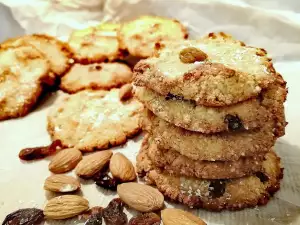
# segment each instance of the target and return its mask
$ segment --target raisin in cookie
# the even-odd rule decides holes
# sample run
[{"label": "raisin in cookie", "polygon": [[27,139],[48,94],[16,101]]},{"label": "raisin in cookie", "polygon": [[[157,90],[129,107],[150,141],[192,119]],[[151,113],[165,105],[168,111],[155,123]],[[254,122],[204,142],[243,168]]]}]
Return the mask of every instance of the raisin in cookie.
[{"label": "raisin in cookie", "polygon": [[214,211],[220,211],[225,209],[230,210],[238,210],[249,207],[253,207],[257,205],[265,205],[270,199],[273,194],[279,190],[280,186],[280,181],[283,176],[283,169],[280,168],[280,159],[273,151],[268,153],[267,153],[263,162],[263,171],[255,173],[254,175],[246,177],[234,179],[221,179],[217,180],[199,179],[183,176],[171,176],[158,169],[151,170],[147,175],[147,181],[157,186],[160,191],[167,197],[175,201],[189,206],[195,208],[202,208]]},{"label": "raisin in cookie", "polygon": [[167,173],[171,175],[194,177],[205,179],[221,179],[238,178],[253,174],[256,172],[262,171],[262,164],[264,155],[258,155],[254,157],[243,157],[235,161],[213,161],[193,160],[175,151],[170,150],[163,148],[158,148],[156,144],[150,136],[146,136],[144,140],[140,151],[146,151],[151,161],[155,167],[159,168]]},{"label": "raisin in cookie", "polygon": [[53,140],[60,140],[65,147],[75,147],[83,151],[92,151],[96,149],[104,149],[125,143],[127,139],[137,134],[140,130],[140,120],[143,110],[143,105],[135,99],[132,98],[125,101],[121,101],[119,95],[119,89],[113,89],[110,91],[93,91],[85,90],[72,95],[63,96],[54,107],[53,107],[48,116],[48,131]]},{"label": "raisin in cookie", "polygon": [[156,56],[141,61],[135,66],[134,73],[134,78],[136,86],[145,86],[166,97],[170,93],[181,97],[188,100],[193,100],[197,105],[201,105],[217,107],[226,106],[241,102],[257,96],[261,93],[262,89],[267,87],[274,82],[276,73],[271,60],[267,55],[265,50],[246,46],[242,43],[234,40],[229,36],[224,37],[225,41],[220,38],[214,38],[210,35],[199,40],[181,41],[168,43],[160,50]]},{"label": "raisin in cookie", "polygon": [[19,117],[23,116],[29,113],[29,112],[35,104],[42,91],[42,85],[44,81],[48,79],[50,68],[48,61],[41,52],[31,45],[24,45],[20,46],[0,48],[0,120]]},{"label": "raisin in cookie", "polygon": [[109,90],[109,89],[122,86],[124,84],[132,82],[132,72],[130,68],[126,64],[120,63],[95,63],[97,64],[83,65],[79,64],[75,64],[71,69],[61,80],[61,86],[60,84],[61,89],[69,93],[74,93],[86,89],[100,89]]},{"label": "raisin in cookie", "polygon": [[153,16],[142,16],[134,20],[126,23],[122,25],[119,31],[118,36],[121,48],[128,50],[129,53],[134,56],[143,58],[152,56],[155,50],[155,45],[163,41],[178,40],[185,40],[188,36],[186,28],[178,21],[173,19],[159,17]]},{"label": "raisin in cookie", "polygon": [[95,27],[92,27],[81,30],[77,30],[73,32],[70,36],[69,40],[69,44],[75,54],[75,58],[76,62],[83,64],[96,63],[106,61],[112,61],[123,57],[122,51],[120,51],[119,44],[117,38],[117,31],[121,25],[117,24],[101,24]]}]

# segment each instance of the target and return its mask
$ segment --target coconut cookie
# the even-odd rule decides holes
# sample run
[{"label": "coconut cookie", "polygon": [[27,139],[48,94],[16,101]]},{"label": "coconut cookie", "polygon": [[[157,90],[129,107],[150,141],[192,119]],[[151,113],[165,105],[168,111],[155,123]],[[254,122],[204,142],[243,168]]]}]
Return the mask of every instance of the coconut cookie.
[{"label": "coconut cookie", "polygon": [[86,89],[103,89],[108,90],[115,87],[119,87],[123,85],[132,81],[132,72],[130,68],[126,64],[120,63],[97,63],[93,64],[87,65],[76,64],[72,67],[70,71],[61,79],[61,86],[60,84],[61,89],[69,93],[74,93]]},{"label": "coconut cookie", "polygon": [[69,40],[69,44],[75,54],[75,58],[76,62],[83,64],[97,63],[105,61],[112,61],[123,57],[123,53],[119,50],[119,43],[117,39],[117,31],[121,25],[117,24],[101,24],[95,27],[92,27],[81,30],[77,30],[73,32],[70,36]]},{"label": "coconut cookie", "polygon": [[0,50],[0,120],[25,116],[32,109],[41,93],[44,80],[48,80],[48,76],[50,67],[48,61],[41,52],[31,45],[24,45],[22,46],[18,46],[2,48]]},{"label": "coconut cookie", "polygon": [[188,34],[186,29],[179,21],[172,19],[160,17],[152,16],[143,16],[122,25],[119,31],[118,36],[120,43],[120,47],[127,50],[131,55],[144,58],[152,56],[155,50],[155,46],[159,43],[163,41],[179,40],[183,40],[187,38]]},{"label": "coconut cookie", "polygon": [[188,100],[192,100],[198,105],[202,105],[216,107],[226,106],[241,102],[257,96],[261,93],[262,89],[275,82],[275,77],[276,73],[271,60],[267,55],[265,50],[246,46],[242,43],[234,40],[229,36],[223,37],[224,41],[220,38],[214,38],[210,35],[200,40],[180,41],[165,44],[166,46],[161,49],[156,56],[141,61],[134,67],[134,78],[136,86],[145,86],[164,96],[170,94],[175,95]]},{"label": "coconut cookie", "polygon": [[156,185],[161,192],[167,197],[177,202],[182,203],[194,208],[202,208],[214,211],[220,211],[225,209],[230,210],[238,210],[249,207],[253,207],[257,205],[265,205],[274,193],[280,189],[280,180],[283,176],[283,171],[280,167],[280,158],[278,158],[274,152],[271,152],[266,154],[263,164],[263,172],[258,172],[251,176],[235,179],[210,180],[200,179],[196,179],[191,177],[181,176],[171,176],[157,169],[151,170],[148,174],[149,181]]},{"label": "coconut cookie", "polygon": [[110,91],[82,91],[72,95],[65,96],[53,107],[48,116],[48,131],[53,140],[60,140],[65,147],[75,147],[83,151],[92,151],[96,149],[104,149],[125,143],[127,139],[137,134],[140,130],[140,120],[143,109],[143,105],[135,99],[131,98],[124,101],[120,101],[120,89],[113,89]]}]

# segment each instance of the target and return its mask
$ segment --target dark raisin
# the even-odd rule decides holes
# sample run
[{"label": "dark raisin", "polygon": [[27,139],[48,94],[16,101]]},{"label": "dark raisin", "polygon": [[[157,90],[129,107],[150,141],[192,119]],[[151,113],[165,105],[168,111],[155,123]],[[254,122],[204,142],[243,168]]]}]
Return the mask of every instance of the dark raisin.
[{"label": "dark raisin", "polygon": [[169,92],[165,98],[165,100],[184,100],[184,97],[182,96],[175,95],[170,93]]},{"label": "dark raisin", "polygon": [[26,148],[20,151],[19,156],[20,159],[25,160],[32,160],[41,159],[46,157],[55,153],[58,147],[61,148],[62,146],[62,144],[60,140],[55,140],[48,146],[38,147],[30,148]]},{"label": "dark raisin", "polygon": [[209,187],[209,192],[211,197],[214,198],[218,198],[222,196],[223,196],[223,195],[225,191],[226,184],[225,181],[221,180],[213,180],[215,181],[211,181]]},{"label": "dark raisin", "polygon": [[263,183],[268,181],[269,179],[269,177],[265,174],[264,173],[259,171],[260,172],[256,172],[255,175],[259,178],[262,183],[263,181]]},{"label": "dark raisin", "polygon": [[103,217],[106,224],[107,225],[123,225],[127,224],[128,218],[127,220],[127,215],[123,212],[124,208],[124,204],[121,199],[117,198],[115,199],[113,199],[109,204],[103,211]]},{"label": "dark raisin", "polygon": [[140,214],[130,219],[129,224],[130,225],[160,225],[161,218],[160,220],[160,218],[157,214],[153,213],[146,213],[144,214]]},{"label": "dark raisin", "polygon": [[102,213],[98,213],[100,214],[95,214],[90,217],[85,223],[85,225],[102,225]]},{"label": "dark raisin", "polygon": [[42,210],[35,208],[24,208],[26,209],[21,209],[14,212],[8,215],[7,215],[2,224],[3,225],[37,225],[44,221],[44,215]]},{"label": "dark raisin", "polygon": [[91,218],[93,217],[91,216],[98,215],[98,216],[101,215],[102,217],[103,212],[103,208],[101,207],[95,206],[97,207],[93,207],[89,210],[79,215],[78,216],[78,220],[87,220]]},{"label": "dark raisin", "polygon": [[229,124],[228,125],[228,129],[232,131],[241,130],[239,129],[244,129],[244,127],[241,120],[240,119],[237,115],[233,115],[227,114],[225,117],[225,123]]},{"label": "dark raisin", "polygon": [[116,179],[109,175],[108,172],[101,172],[100,170],[100,172],[96,174],[93,178],[96,184],[101,187],[107,189],[115,191],[117,189],[117,185],[120,183],[119,180]]}]

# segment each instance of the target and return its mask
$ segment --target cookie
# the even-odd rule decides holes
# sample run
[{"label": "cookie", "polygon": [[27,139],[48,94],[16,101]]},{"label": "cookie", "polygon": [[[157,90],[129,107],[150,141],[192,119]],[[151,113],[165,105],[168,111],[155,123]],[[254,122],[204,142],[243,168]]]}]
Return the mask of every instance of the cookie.
[{"label": "cookie", "polygon": [[88,89],[95,89],[93,90],[100,89],[109,90],[109,89],[122,86],[124,84],[132,82],[132,72],[130,68],[126,64],[118,63],[95,63],[97,64],[83,65],[79,64],[75,64],[65,76],[61,79],[61,83],[60,88],[65,91],[69,93],[75,93],[81,90]]},{"label": "cookie", "polygon": [[189,131],[173,125],[154,115],[148,111],[144,117],[144,128],[151,136],[158,146],[160,148],[175,151],[194,160],[204,160],[213,161],[218,160],[222,161],[233,160],[237,160],[242,157],[252,157],[258,155],[262,155],[269,151],[271,147],[275,144],[276,139],[273,132],[274,123],[272,120],[266,121],[263,127],[248,131],[230,132],[225,132],[214,134],[205,134]]},{"label": "cookie", "polygon": [[183,40],[187,38],[188,34],[186,29],[179,21],[172,19],[154,16],[142,16],[134,20],[123,24],[120,29],[118,35],[121,49],[126,49],[131,55],[144,58],[152,56],[155,50],[155,45],[163,41],[179,40]]},{"label": "cookie", "polygon": [[183,176],[171,176],[158,169],[151,170],[148,174],[148,182],[155,184],[164,195],[172,200],[189,206],[193,208],[202,208],[213,211],[230,210],[240,210],[244,208],[267,204],[273,194],[279,190],[280,186],[280,181],[283,176],[283,169],[280,168],[280,159],[273,151],[266,154],[263,164],[263,172],[257,172],[256,174],[246,177],[234,179],[222,179],[217,180],[199,179]]},{"label": "cookie", "polygon": [[256,172],[262,171],[262,163],[264,155],[259,155],[252,157],[243,157],[235,161],[213,161],[193,160],[175,151],[170,150],[162,148],[158,148],[156,144],[150,136],[150,138],[146,136],[146,140],[142,143],[141,151],[146,151],[151,161],[155,167],[159,168],[167,173],[171,175],[180,176],[180,175],[205,179],[221,179],[238,178],[253,174]]},{"label": "cookie", "polygon": [[73,51],[75,55],[75,61],[79,63],[84,64],[97,63],[105,61],[113,61],[117,59],[123,58],[124,53],[120,50],[118,41],[117,36],[117,31],[121,25],[117,24],[112,24],[101,24],[95,27],[91,27],[81,30],[77,30],[73,32],[70,36],[69,40],[69,44]]},{"label": "cookie", "polygon": [[137,134],[141,129],[139,121],[141,117],[143,109],[143,105],[134,98],[129,99],[126,101],[120,101],[119,96],[119,89],[113,89],[110,91],[91,91],[87,90],[79,92],[75,94],[64,96],[54,105],[48,116],[48,131],[53,141],[54,140],[60,140],[65,147],[75,147],[82,151],[92,151],[98,149],[104,149],[125,143],[127,139]]},{"label": "cookie", "polygon": [[47,35],[39,34],[32,34],[34,35],[29,35],[17,38],[11,39],[7,41],[0,45],[0,48],[4,48],[8,46],[14,46],[23,45],[27,43],[35,47],[44,54],[47,59],[49,60],[51,68],[51,72],[53,72],[56,76],[60,76],[64,75],[67,70],[71,67],[72,63],[72,54],[68,44],[62,42],[53,37]]},{"label": "cookie", "polygon": [[188,100],[192,100],[198,105],[202,105],[212,107],[221,107],[230,105],[256,97],[261,93],[262,89],[267,87],[274,82],[276,73],[271,60],[268,56],[265,50],[246,46],[242,43],[232,39],[230,36],[223,36],[224,41],[220,38],[214,38],[210,35],[199,40],[181,41],[166,44],[159,52],[156,56],[141,61],[134,67],[134,78],[136,86],[145,86],[164,96],[170,94],[178,96]]},{"label": "cookie", "polygon": [[48,79],[48,76],[50,67],[48,61],[41,52],[31,45],[23,45],[19,46],[0,48],[0,120],[2,120],[24,116],[30,112],[37,101],[42,91],[43,87],[42,88],[43,81]]}]

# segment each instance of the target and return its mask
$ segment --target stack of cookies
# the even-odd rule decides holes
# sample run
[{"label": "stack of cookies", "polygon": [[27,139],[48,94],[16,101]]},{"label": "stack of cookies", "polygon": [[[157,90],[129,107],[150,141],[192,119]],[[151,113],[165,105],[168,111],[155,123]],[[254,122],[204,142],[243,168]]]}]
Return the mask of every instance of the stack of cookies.
[{"label": "stack of cookies", "polygon": [[155,57],[150,58],[140,61],[134,68],[135,95],[146,107],[144,129],[147,133],[137,158],[137,168],[140,176],[145,177],[147,182],[154,184],[166,197],[191,207],[204,208],[211,210],[220,210],[225,209],[234,210],[266,204],[270,197],[280,188],[280,180],[283,174],[279,158],[273,150],[276,139],[284,134],[286,124],[283,104],[286,98],[287,91],[285,82],[275,70],[272,63],[265,50],[248,46],[223,33],[212,33],[202,39],[161,44]]}]

